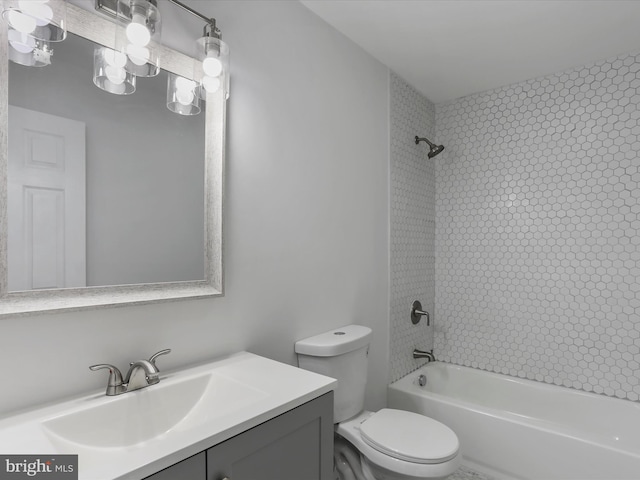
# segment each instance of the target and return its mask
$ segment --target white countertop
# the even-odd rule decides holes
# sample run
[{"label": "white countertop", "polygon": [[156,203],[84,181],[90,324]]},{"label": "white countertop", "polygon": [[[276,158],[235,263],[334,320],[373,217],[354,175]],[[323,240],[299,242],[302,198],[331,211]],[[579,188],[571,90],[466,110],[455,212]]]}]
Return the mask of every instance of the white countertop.
[{"label": "white countertop", "polygon": [[[113,397],[106,397],[104,390],[17,414],[0,420],[0,454],[30,454],[37,455],[78,454],[80,480],[141,479],[191,456],[330,391],[336,387],[336,380],[246,352],[241,352],[190,368],[161,374],[161,383],[140,390]],[[53,433],[43,425],[67,415],[105,406],[110,409],[117,402],[126,397],[127,404],[160,397],[152,389],[208,373],[215,372],[215,378],[224,380],[216,386],[213,380],[207,386],[207,395],[191,408],[177,425],[148,440],[122,447],[87,445],[72,442]],[[241,385],[246,395],[225,400],[225,383]],[[224,408],[224,414],[215,415],[220,408]]]}]

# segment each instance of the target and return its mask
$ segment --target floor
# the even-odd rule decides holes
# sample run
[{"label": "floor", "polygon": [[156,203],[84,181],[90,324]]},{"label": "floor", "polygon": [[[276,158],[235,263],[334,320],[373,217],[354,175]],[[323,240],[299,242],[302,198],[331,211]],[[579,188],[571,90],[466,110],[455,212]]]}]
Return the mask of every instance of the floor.
[{"label": "floor", "polygon": [[449,480],[494,480],[493,478],[484,474],[471,470],[464,466],[462,466],[452,475],[446,478]]}]

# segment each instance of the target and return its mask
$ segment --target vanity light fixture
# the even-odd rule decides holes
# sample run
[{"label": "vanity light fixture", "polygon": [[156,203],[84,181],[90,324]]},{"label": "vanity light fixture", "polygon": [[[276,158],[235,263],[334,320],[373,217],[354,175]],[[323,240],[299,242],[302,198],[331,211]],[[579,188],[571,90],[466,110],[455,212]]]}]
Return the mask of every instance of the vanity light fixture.
[{"label": "vanity light fixture", "polygon": [[42,40],[48,42],[56,42],[63,41],[66,37],[66,4],[65,0],[4,0],[2,4],[2,16],[11,28],[21,33],[23,33],[37,40]]},{"label": "vanity light fixture", "polygon": [[[114,48],[98,46],[94,49],[93,83],[110,94],[127,95],[135,93],[137,77],[155,77],[160,71],[160,53],[161,17],[156,0],[95,0],[95,9],[117,19]],[[178,0],[167,1],[205,21],[203,36],[196,41],[196,52],[192,80],[169,72],[167,87],[167,106],[171,111],[184,115],[197,115],[201,110],[200,101],[206,101],[208,95],[222,90],[224,100],[229,98],[229,47],[222,39],[214,17],[210,19]],[[66,39],[66,0],[0,0],[2,4],[1,15],[8,25],[9,59],[16,63],[27,66],[45,66],[50,64],[53,51],[50,44]]]},{"label": "vanity light fixture", "polygon": [[157,6],[157,0],[117,0],[117,18],[125,20],[127,26],[116,28],[115,50],[125,55],[126,61],[124,69],[128,72],[139,77],[153,77],[159,73],[160,67],[159,49],[161,33],[161,16]]},{"label": "vanity light fixture", "polygon": [[167,108],[173,112],[183,115],[197,115],[201,112],[199,86],[195,81],[171,73],[168,75],[167,88]]},{"label": "vanity light fixture", "polygon": [[199,81],[201,88],[201,94],[204,100],[207,93],[213,93],[222,88],[226,99],[229,95],[229,48],[227,44],[221,40],[221,34],[220,30],[216,28],[215,19],[210,19],[204,29],[202,37],[197,40],[197,48],[196,59],[194,69],[195,74]]},{"label": "vanity light fixture", "polygon": [[66,38],[66,2],[62,0],[5,0],[2,4],[2,16],[8,25],[9,60],[22,65],[39,67],[49,65],[53,51],[50,43],[62,41]]},{"label": "vanity light fixture", "polygon": [[94,49],[94,66],[93,81],[96,86],[109,93],[121,95],[128,95],[134,93],[136,88],[136,76],[127,71],[125,67],[127,60],[126,55],[121,52],[105,47],[96,46]]},{"label": "vanity light fixture", "polygon": [[[168,1],[202,20],[206,23],[203,35],[196,43],[197,51],[193,74],[194,81],[170,73],[167,84],[167,106],[171,111],[184,115],[196,115],[201,111],[200,100],[206,101],[207,94],[223,89],[225,99],[229,98],[229,46],[221,40],[221,31],[217,28],[215,18],[209,18],[178,0]],[[127,59],[125,70],[136,76],[153,76],[159,72],[158,48],[160,37],[161,18],[157,6],[157,0],[96,0],[96,9],[126,23],[126,27],[118,28],[116,36],[116,50],[126,55]]]},{"label": "vanity light fixture", "polygon": [[[198,93],[202,100],[206,100],[207,94],[216,92],[222,88],[226,100],[229,96],[229,46],[221,38],[221,31],[216,27],[216,18],[209,18],[189,7],[178,0],[168,0],[172,3],[204,21],[203,36],[196,41],[196,51],[194,67],[194,78],[198,84]],[[168,97],[172,94],[168,91]]]},{"label": "vanity light fixture", "polygon": [[50,46],[50,42],[33,38],[32,36],[14,29],[10,25],[7,33],[9,46],[8,53],[9,59],[15,63],[27,66],[42,67],[50,64],[53,51]]}]

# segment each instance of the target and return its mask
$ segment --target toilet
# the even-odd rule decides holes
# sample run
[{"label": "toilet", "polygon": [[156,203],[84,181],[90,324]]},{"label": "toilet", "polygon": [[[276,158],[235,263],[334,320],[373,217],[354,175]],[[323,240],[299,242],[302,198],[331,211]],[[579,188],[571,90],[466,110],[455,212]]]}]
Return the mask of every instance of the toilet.
[{"label": "toilet", "polygon": [[358,325],[350,325],[295,342],[295,350],[300,368],[335,378],[338,382],[334,395],[334,417],[335,431],[334,464],[338,480],[412,480],[445,478],[456,470],[460,464],[459,441],[454,432],[442,423],[430,418],[413,412],[385,408],[375,413],[363,410],[367,374],[368,352],[372,332],[370,328]]}]

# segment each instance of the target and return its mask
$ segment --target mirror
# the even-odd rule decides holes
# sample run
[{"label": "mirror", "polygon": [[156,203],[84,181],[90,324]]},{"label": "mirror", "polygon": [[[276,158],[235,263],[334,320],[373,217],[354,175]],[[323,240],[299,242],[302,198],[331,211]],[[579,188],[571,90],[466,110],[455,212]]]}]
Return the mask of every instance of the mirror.
[{"label": "mirror", "polygon": [[[51,66],[27,67],[7,62],[6,26],[2,24],[0,59],[2,64],[0,106],[2,124],[0,173],[2,201],[0,207],[0,315],[201,297],[222,294],[221,232],[225,102],[221,94],[209,94],[200,116],[180,116],[166,109],[166,71],[154,78],[140,78],[134,95],[112,95],[97,88],[92,81],[94,43],[113,47],[116,25],[94,14],[68,4],[68,39],[55,45]],[[49,180],[73,186],[61,195],[44,183],[34,189],[24,188],[30,174],[16,158],[32,158],[39,175],[58,147],[52,139],[64,136],[64,150],[76,152],[79,160],[66,160],[65,179]],[[187,77],[192,76],[192,58],[162,47],[161,66],[165,70]],[[67,247],[61,247],[59,241],[44,241],[53,237],[67,239]],[[22,251],[37,243],[37,251]]]},{"label": "mirror", "polygon": [[23,290],[204,280],[204,115],[185,116],[176,114],[166,108],[167,73],[163,70],[155,77],[137,79],[136,91],[131,95],[115,95],[97,88],[92,81],[95,43],[70,33],[66,40],[55,46],[52,65],[36,68],[9,62],[8,268],[10,292]]}]

